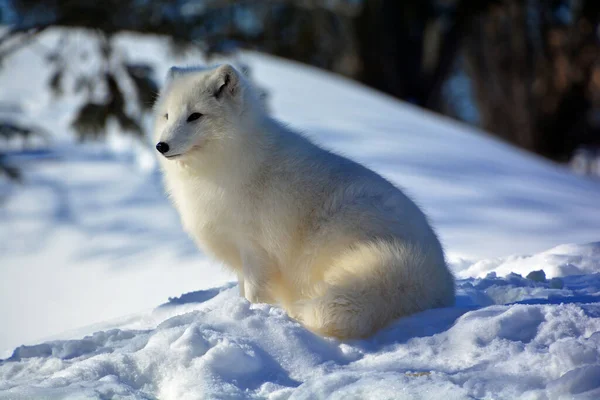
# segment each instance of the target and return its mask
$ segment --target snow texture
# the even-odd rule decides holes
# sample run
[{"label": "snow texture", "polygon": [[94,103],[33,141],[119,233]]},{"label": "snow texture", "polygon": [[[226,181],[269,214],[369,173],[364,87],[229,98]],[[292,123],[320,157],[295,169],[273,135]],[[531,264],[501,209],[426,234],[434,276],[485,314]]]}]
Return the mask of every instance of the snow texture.
[{"label": "snow texture", "polygon": [[[121,136],[111,127],[106,144],[76,146],[69,124],[82,99],[72,94],[53,100],[45,84],[49,71],[44,66],[44,50],[61,35],[49,30],[32,49],[21,51],[8,60],[0,77],[0,111],[18,120],[34,121],[56,135],[53,147],[32,151],[14,151],[6,158],[22,166],[24,184],[0,184],[0,398],[91,398],[170,399],[225,398],[315,399],[394,398],[600,399],[600,185],[465,126],[418,109],[344,79],[305,66],[254,53],[242,55],[259,84],[268,89],[273,114],[325,146],[363,163],[403,188],[425,210],[441,238],[458,279],[457,306],[427,311],[398,321],[366,341],[341,342],[312,335],[275,306],[253,305],[238,297],[232,276],[201,254],[181,230],[177,215],[164,195],[150,145]],[[117,40],[132,62],[149,61],[156,65],[159,80],[171,64],[199,63],[198,54],[173,60],[163,39],[122,36]],[[89,39],[82,33],[76,45],[84,47]],[[166,298],[186,292],[158,307]]]},{"label": "snow texture", "polygon": [[[532,273],[539,269],[543,269],[544,277],[557,277],[569,275],[574,275],[591,274],[599,272],[600,260],[600,248],[597,243],[590,243],[585,245],[566,244],[557,246],[549,250],[535,255],[523,256],[513,256],[488,260],[483,260],[476,262],[460,271],[459,276],[466,277],[473,276],[478,277],[482,277],[491,271],[501,275],[505,275],[511,272],[517,271],[522,274]],[[458,264],[464,264],[465,260],[457,261]],[[456,270],[461,269],[458,266]]]},{"label": "snow texture", "polygon": [[402,319],[367,340],[342,342],[314,335],[292,320],[279,308],[262,304],[252,305],[238,295],[238,286],[194,292],[175,298],[152,312],[76,340],[59,340],[17,348],[9,359],[0,362],[0,398],[65,398],[197,399],[202,398],[341,399],[354,398],[401,399],[528,398],[535,399],[572,398],[597,399],[600,395],[600,273],[562,277],[563,289],[552,288],[548,281],[538,282],[513,274],[500,278],[493,276],[459,280],[456,307],[431,310]]}]

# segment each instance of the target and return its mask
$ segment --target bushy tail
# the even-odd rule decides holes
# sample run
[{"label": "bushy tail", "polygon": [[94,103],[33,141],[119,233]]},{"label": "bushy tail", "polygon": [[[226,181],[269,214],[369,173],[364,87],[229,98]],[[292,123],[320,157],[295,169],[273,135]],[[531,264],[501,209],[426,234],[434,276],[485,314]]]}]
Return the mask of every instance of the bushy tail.
[{"label": "bushy tail", "polygon": [[394,319],[430,308],[448,306],[454,304],[454,280],[446,265],[440,248],[423,249],[419,247],[394,241],[380,241],[357,245],[337,259],[325,275],[319,296],[295,303],[289,312],[309,329],[320,334],[345,339],[366,337],[388,324]]}]

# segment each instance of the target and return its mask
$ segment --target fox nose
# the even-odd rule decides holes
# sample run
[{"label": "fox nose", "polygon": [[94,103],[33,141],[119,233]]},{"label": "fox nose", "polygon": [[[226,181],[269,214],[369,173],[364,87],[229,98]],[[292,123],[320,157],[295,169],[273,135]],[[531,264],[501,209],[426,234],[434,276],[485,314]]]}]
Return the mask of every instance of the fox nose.
[{"label": "fox nose", "polygon": [[169,151],[169,145],[165,142],[160,142],[156,144],[156,149],[162,154],[163,154]]}]

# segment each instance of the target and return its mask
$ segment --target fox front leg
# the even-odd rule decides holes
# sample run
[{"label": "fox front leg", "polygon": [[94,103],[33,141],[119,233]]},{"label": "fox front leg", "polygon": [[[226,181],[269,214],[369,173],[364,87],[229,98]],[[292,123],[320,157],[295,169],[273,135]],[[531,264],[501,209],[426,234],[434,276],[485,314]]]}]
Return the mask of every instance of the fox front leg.
[{"label": "fox front leg", "polygon": [[249,250],[242,253],[242,273],[243,277],[239,279],[240,285],[240,292],[246,299],[252,303],[272,303],[274,302],[270,294],[269,286],[270,280],[273,275],[272,265],[266,255],[259,251],[253,251]]}]

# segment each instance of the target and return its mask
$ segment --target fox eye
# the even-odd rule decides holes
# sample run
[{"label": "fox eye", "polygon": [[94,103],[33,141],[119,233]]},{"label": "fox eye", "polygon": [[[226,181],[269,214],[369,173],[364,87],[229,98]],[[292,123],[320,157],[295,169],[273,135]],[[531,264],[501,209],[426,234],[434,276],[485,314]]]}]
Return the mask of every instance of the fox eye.
[{"label": "fox eye", "polygon": [[202,115],[201,113],[197,113],[197,112],[189,115],[187,119],[187,122],[191,122],[199,119]]},{"label": "fox eye", "polygon": [[168,113],[166,113],[165,115],[164,113],[164,117],[167,121],[168,119]]}]

